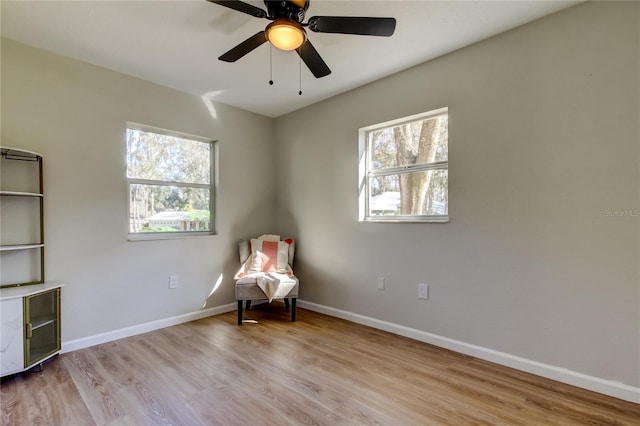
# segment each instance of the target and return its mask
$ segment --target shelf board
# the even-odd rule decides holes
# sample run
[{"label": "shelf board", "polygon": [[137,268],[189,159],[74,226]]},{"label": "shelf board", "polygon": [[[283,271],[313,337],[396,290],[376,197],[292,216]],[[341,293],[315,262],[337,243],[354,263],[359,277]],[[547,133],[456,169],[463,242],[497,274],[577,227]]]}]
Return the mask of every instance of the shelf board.
[{"label": "shelf board", "polygon": [[55,324],[56,320],[55,314],[50,314],[48,317],[44,318],[38,318],[33,320],[31,324],[32,324],[32,329],[33,331],[51,324]]},{"label": "shelf board", "polygon": [[13,157],[16,159],[34,159],[32,160],[38,159],[43,157],[38,153],[18,148],[4,147],[0,147],[0,154],[4,157]]},{"label": "shelf board", "polygon": [[0,195],[5,196],[13,196],[34,197],[43,197],[44,195],[40,193],[29,192],[9,191],[0,191]]},{"label": "shelf board", "polygon": [[12,299],[17,298],[21,298],[33,295],[58,288],[64,287],[63,283],[56,281],[52,281],[44,283],[27,283],[18,286],[14,285],[7,285],[1,288],[0,289],[0,300]]},{"label": "shelf board", "polygon": [[38,248],[41,248],[45,246],[42,242],[38,244],[28,244],[10,245],[0,246],[0,251],[9,251],[22,250],[26,250]]}]

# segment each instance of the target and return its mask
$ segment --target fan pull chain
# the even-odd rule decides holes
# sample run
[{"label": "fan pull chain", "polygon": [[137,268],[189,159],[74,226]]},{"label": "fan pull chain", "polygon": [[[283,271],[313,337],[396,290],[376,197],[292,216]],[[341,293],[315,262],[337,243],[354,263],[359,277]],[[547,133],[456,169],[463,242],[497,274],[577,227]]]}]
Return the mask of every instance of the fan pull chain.
[{"label": "fan pull chain", "polygon": [[301,82],[302,80],[301,75],[302,63],[302,59],[303,58],[299,57],[299,91],[298,93],[301,97],[302,95],[302,91]]},{"label": "fan pull chain", "polygon": [[270,77],[269,84],[272,85],[274,84],[273,80],[273,76],[272,57],[272,46],[271,43],[269,47],[270,65]]}]

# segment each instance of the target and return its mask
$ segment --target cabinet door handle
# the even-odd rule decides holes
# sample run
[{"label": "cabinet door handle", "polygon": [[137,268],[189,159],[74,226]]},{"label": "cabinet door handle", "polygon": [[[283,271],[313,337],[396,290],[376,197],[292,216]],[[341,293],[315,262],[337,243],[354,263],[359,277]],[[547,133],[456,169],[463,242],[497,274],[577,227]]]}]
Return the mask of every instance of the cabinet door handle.
[{"label": "cabinet door handle", "polygon": [[31,323],[27,323],[26,326],[26,337],[27,339],[31,338],[33,334],[32,325]]}]

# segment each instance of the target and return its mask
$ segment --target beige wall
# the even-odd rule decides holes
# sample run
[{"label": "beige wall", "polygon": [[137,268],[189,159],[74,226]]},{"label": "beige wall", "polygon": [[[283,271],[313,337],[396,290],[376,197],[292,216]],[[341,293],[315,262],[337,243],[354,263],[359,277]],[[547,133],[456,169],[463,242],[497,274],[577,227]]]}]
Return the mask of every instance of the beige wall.
[{"label": "beige wall", "polygon": [[[634,3],[586,3],[275,120],[278,157],[279,232],[298,236],[297,272],[301,280],[301,298],[315,303],[394,323],[562,368],[635,386],[640,386],[639,219],[633,216],[608,217],[606,211],[640,209],[639,132],[639,4]],[[446,106],[450,111],[450,224],[387,224],[358,222],[358,128]],[[417,299],[417,283],[429,282],[431,295],[427,301]],[[377,290],[376,277],[386,277],[386,291]]]},{"label": "beige wall", "polygon": [[[275,221],[274,208],[275,175],[272,168],[274,123],[271,119],[223,105],[214,105],[215,114],[211,114],[202,99],[97,67],[3,39],[1,69],[2,145],[24,148],[44,155],[46,270],[48,280],[64,281],[62,311],[63,339],[69,341],[196,311],[201,308],[219,274],[224,274],[223,283],[210,300],[208,306],[220,306],[234,301],[232,277],[237,267],[237,239],[269,231]],[[218,235],[198,238],[159,241],[127,242],[127,226],[124,135],[127,120],[207,137],[218,140],[220,157],[217,225]],[[179,275],[179,289],[168,290],[169,275]]]}]

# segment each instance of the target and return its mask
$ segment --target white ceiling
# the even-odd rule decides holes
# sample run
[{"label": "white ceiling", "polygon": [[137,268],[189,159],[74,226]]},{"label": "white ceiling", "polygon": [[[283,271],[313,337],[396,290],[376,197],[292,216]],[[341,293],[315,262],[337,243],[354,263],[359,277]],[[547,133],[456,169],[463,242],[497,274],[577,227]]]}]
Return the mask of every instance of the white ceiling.
[{"label": "white ceiling", "polygon": [[[398,20],[395,33],[391,38],[317,33],[308,31],[309,38],[332,71],[329,76],[316,80],[302,63],[302,96],[298,95],[300,61],[296,53],[273,50],[273,86],[269,85],[269,44],[265,44],[235,63],[220,62],[217,57],[266,26],[269,21],[257,18],[202,0],[160,1],[15,1],[1,0],[0,7],[2,36],[156,83],[271,117],[276,117],[405,69],[578,3],[574,1],[354,1],[312,0],[306,18],[317,15],[394,17]],[[246,1],[264,9],[262,1]]]}]

